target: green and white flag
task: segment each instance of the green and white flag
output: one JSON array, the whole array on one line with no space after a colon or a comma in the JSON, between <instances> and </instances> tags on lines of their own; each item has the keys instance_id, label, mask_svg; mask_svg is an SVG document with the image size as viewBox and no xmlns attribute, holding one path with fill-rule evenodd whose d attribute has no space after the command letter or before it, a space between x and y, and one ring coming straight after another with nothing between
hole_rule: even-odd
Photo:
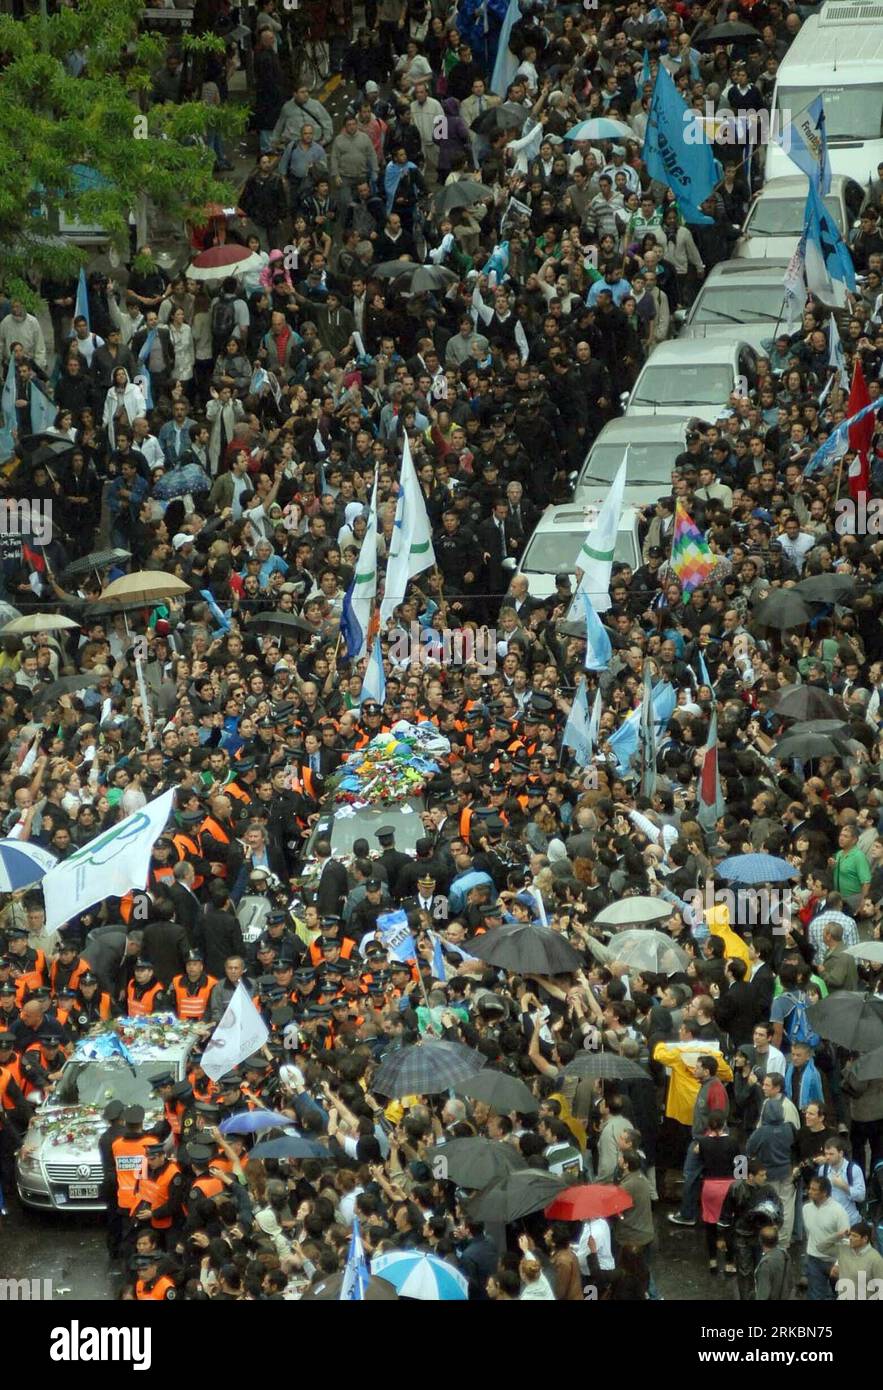
<instances>
[{"instance_id":1,"label":"green and white flag","mask_svg":"<svg viewBox=\"0 0 883 1390\"><path fill-rule=\"evenodd\" d=\"M436 561L426 507L414 466L408 439L405 435L397 504L386 574L384 598L380 610L380 626L385 626L393 614L395 608L404 601L409 580L434 565Z\"/></svg>"},{"instance_id":2,"label":"green and white flag","mask_svg":"<svg viewBox=\"0 0 883 1390\"><path fill-rule=\"evenodd\" d=\"M367 526L356 563L354 576L344 601L340 624L346 643L348 657L352 660L362 658L369 648L372 635L371 625L377 591L378 548L377 489L377 472L375 476L367 522Z\"/></svg>"},{"instance_id":3,"label":"green and white flag","mask_svg":"<svg viewBox=\"0 0 883 1390\"><path fill-rule=\"evenodd\" d=\"M628 449L604 501L576 559L577 596L586 591L596 614L605 611L611 607L609 591L616 542L622 509L627 470L628 454ZM578 607L574 603L572 612Z\"/></svg>"}]
</instances>

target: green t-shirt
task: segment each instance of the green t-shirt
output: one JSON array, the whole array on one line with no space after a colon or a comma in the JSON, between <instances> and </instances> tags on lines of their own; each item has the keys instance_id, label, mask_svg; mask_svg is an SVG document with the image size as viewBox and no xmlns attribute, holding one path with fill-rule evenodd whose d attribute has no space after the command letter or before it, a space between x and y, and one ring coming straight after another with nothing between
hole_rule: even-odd
<instances>
[{"instance_id":1,"label":"green t-shirt","mask_svg":"<svg viewBox=\"0 0 883 1390\"><path fill-rule=\"evenodd\" d=\"M860 893L864 885L871 880L871 869L866 857L857 845L847 851L839 850L836 856L833 873L834 889L846 898Z\"/></svg>"}]
</instances>

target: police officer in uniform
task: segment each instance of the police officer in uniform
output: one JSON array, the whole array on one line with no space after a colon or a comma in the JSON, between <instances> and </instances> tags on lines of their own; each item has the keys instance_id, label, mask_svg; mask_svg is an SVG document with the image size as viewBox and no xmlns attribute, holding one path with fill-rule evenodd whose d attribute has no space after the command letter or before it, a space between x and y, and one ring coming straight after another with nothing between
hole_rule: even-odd
<instances>
[{"instance_id":1,"label":"police officer in uniform","mask_svg":"<svg viewBox=\"0 0 883 1390\"><path fill-rule=\"evenodd\" d=\"M178 1297L174 1282L169 1275L160 1272L161 1267L159 1253L153 1253L135 1256L134 1264L137 1276L135 1286L135 1301L169 1301Z\"/></svg>"},{"instance_id":2,"label":"police officer in uniform","mask_svg":"<svg viewBox=\"0 0 883 1390\"><path fill-rule=\"evenodd\" d=\"M381 826L375 834L381 848L381 852L378 857L380 862L385 866L390 894L393 898L397 898L396 883L399 873L411 860L409 856L395 848L395 831L393 826Z\"/></svg>"}]
</instances>

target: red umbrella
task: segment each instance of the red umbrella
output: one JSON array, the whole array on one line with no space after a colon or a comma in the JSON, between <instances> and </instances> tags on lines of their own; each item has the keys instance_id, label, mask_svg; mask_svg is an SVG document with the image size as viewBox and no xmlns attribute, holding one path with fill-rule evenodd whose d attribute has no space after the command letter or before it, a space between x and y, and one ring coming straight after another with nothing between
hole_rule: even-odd
<instances>
[{"instance_id":1,"label":"red umbrella","mask_svg":"<svg viewBox=\"0 0 883 1390\"><path fill-rule=\"evenodd\" d=\"M262 267L263 261L246 247L233 243L228 243L223 245L214 246L197 254L185 273L189 278L200 280L223 279L226 275L243 273Z\"/></svg>"},{"instance_id":2,"label":"red umbrella","mask_svg":"<svg viewBox=\"0 0 883 1390\"><path fill-rule=\"evenodd\" d=\"M545 1210L545 1215L551 1219L570 1221L581 1221L611 1217L630 1209L634 1204L630 1196L617 1186L608 1184L573 1185L560 1193Z\"/></svg>"}]
</instances>

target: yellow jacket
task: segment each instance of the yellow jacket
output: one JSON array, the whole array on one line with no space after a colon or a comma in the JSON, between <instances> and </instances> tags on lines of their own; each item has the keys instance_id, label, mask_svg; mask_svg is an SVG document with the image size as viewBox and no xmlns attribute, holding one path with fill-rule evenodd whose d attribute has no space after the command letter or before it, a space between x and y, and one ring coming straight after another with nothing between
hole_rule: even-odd
<instances>
[{"instance_id":1,"label":"yellow jacket","mask_svg":"<svg viewBox=\"0 0 883 1390\"><path fill-rule=\"evenodd\" d=\"M725 949L724 953L726 959L742 959L750 969L751 961L748 947L744 940L733 931L730 925L729 909L726 904L719 904L707 910L703 914L711 934L723 938Z\"/></svg>"},{"instance_id":2,"label":"yellow jacket","mask_svg":"<svg viewBox=\"0 0 883 1390\"><path fill-rule=\"evenodd\" d=\"M692 1126L694 1108L701 1085L685 1058L692 1059L706 1051L701 1040L696 1040L694 1048L687 1052L660 1042L654 1049L653 1060L671 1069L665 1109L665 1115L683 1125ZM712 1052L718 1061L717 1078L725 1083L733 1080L733 1072L722 1055Z\"/></svg>"}]
</instances>

